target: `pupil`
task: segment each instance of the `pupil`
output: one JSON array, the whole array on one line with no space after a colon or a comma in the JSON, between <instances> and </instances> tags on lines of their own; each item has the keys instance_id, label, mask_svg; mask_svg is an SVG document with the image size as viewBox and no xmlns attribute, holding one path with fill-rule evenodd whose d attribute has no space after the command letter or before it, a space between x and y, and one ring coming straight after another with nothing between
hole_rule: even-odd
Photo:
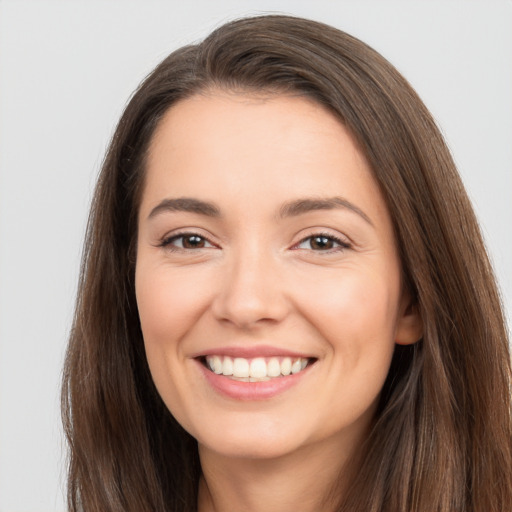
<instances>
[{"instance_id":1,"label":"pupil","mask_svg":"<svg viewBox=\"0 0 512 512\"><path fill-rule=\"evenodd\" d=\"M333 242L330 238L323 236L316 236L318 237L314 237L311 241L311 247L314 249L331 249L333 246Z\"/></svg>"},{"instance_id":2,"label":"pupil","mask_svg":"<svg viewBox=\"0 0 512 512\"><path fill-rule=\"evenodd\" d=\"M201 236L193 235L191 236L185 237L183 240L183 246L186 248L194 248L203 247L204 245L204 241Z\"/></svg>"}]
</instances>

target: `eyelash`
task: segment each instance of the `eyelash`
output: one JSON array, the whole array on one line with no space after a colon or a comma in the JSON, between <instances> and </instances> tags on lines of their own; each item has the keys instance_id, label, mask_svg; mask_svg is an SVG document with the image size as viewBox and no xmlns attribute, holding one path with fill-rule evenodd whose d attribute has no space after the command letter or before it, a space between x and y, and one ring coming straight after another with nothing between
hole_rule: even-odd
<instances>
[{"instance_id":1,"label":"eyelash","mask_svg":"<svg viewBox=\"0 0 512 512\"><path fill-rule=\"evenodd\" d=\"M296 244L291 248L295 250L300 250L299 246L306 242L310 240L321 238L325 239L329 242L333 242L339 246L332 248L323 250L319 250L309 249L314 252L323 253L327 253L340 252L351 248L351 244L344 240L329 233L315 233L304 238Z\"/></svg>"},{"instance_id":2,"label":"eyelash","mask_svg":"<svg viewBox=\"0 0 512 512\"><path fill-rule=\"evenodd\" d=\"M215 245L205 237L197 233L191 232L183 232L175 234L171 236L163 239L159 245L159 247L165 248L166 250L173 251L182 251L195 250L192 248L179 247L172 245L176 240L195 237L199 238L203 242L207 243L213 246ZM205 247L199 247L200 250Z\"/></svg>"},{"instance_id":3,"label":"eyelash","mask_svg":"<svg viewBox=\"0 0 512 512\"><path fill-rule=\"evenodd\" d=\"M351 248L351 246L348 242L329 233L315 233L302 239L290 249L295 250L300 250L300 245L310 240L321 238L326 239L327 242L333 242L339 246L327 249L324 250L320 249L316 250L312 248L308 250L321 253L330 253L342 251ZM171 251L186 251L206 248L204 247L189 248L183 247L177 247L172 244L178 240L195 237L199 238L203 242L215 247L213 243L209 241L205 236L192 232L182 232L163 239L158 246Z\"/></svg>"}]
</instances>

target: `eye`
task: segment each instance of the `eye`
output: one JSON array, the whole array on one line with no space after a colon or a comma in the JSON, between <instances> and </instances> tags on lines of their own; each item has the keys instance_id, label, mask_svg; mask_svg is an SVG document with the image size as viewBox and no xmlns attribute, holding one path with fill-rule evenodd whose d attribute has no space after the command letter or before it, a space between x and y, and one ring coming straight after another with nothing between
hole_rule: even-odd
<instances>
[{"instance_id":1,"label":"eye","mask_svg":"<svg viewBox=\"0 0 512 512\"><path fill-rule=\"evenodd\" d=\"M316 234L305 238L298 243L293 249L303 249L321 252L331 252L350 248L350 244L332 235L324 234Z\"/></svg>"},{"instance_id":2,"label":"eye","mask_svg":"<svg viewBox=\"0 0 512 512\"><path fill-rule=\"evenodd\" d=\"M208 248L213 248L214 246L204 237L195 233L179 233L167 238L162 241L161 246L171 250L190 250Z\"/></svg>"}]
</instances>

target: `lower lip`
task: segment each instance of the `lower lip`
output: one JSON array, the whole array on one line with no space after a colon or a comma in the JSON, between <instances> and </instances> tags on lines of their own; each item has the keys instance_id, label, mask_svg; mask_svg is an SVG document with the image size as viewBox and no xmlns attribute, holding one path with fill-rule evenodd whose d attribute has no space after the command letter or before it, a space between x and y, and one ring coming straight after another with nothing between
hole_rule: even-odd
<instances>
[{"instance_id":1,"label":"lower lip","mask_svg":"<svg viewBox=\"0 0 512 512\"><path fill-rule=\"evenodd\" d=\"M211 387L220 394L233 399L242 400L268 400L286 391L298 383L308 372L309 366L300 372L288 376L284 376L261 382L248 382L238 381L222 375L217 374L209 370L199 361L197 362L204 376Z\"/></svg>"}]
</instances>

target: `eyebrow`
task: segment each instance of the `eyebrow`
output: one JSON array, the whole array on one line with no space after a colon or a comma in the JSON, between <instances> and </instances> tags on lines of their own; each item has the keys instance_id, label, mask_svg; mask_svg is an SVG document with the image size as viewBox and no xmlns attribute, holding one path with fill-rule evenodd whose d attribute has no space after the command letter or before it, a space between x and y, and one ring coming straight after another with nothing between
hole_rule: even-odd
<instances>
[{"instance_id":1,"label":"eyebrow","mask_svg":"<svg viewBox=\"0 0 512 512\"><path fill-rule=\"evenodd\" d=\"M312 211L321 210L346 209L358 215L368 223L373 226L371 219L359 208L349 201L341 197L333 197L329 198L303 198L285 203L279 210L279 218L295 217ZM164 212L187 212L194 213L210 217L221 217L220 208L213 203L200 200L193 198L184 197L180 198L168 198L163 200L151 210L148 220Z\"/></svg>"},{"instance_id":2,"label":"eyebrow","mask_svg":"<svg viewBox=\"0 0 512 512\"><path fill-rule=\"evenodd\" d=\"M148 217L150 219L161 213L173 211L196 213L210 217L220 217L220 211L218 207L212 203L192 198L183 197L179 198L165 199L152 209Z\"/></svg>"},{"instance_id":3,"label":"eyebrow","mask_svg":"<svg viewBox=\"0 0 512 512\"><path fill-rule=\"evenodd\" d=\"M329 198L305 198L292 201L284 204L280 209L279 216L283 218L301 215L313 211L320 210L346 209L358 215L368 223L373 226L372 222L368 215L358 207L349 201L341 197L331 197Z\"/></svg>"}]
</instances>

